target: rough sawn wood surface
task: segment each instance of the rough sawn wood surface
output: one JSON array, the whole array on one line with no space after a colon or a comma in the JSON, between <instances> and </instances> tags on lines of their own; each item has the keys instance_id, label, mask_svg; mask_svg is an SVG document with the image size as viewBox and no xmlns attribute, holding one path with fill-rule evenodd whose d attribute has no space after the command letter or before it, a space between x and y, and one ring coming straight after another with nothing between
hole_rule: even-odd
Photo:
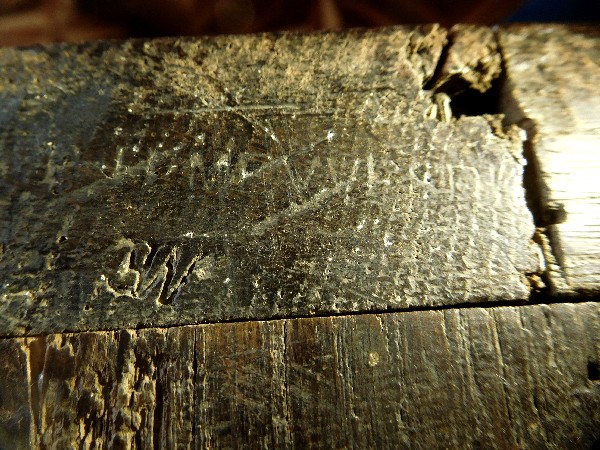
<instances>
[{"instance_id":1,"label":"rough sawn wood surface","mask_svg":"<svg viewBox=\"0 0 600 450\"><path fill-rule=\"evenodd\" d=\"M216 324L177 328L62 334L0 341L0 365L3 374L0 399L10 398L14 403L0 402L0 442L7 448L251 448L586 448L600 438L600 307L596 302L518 307L480 308Z\"/></svg>"}]
</instances>

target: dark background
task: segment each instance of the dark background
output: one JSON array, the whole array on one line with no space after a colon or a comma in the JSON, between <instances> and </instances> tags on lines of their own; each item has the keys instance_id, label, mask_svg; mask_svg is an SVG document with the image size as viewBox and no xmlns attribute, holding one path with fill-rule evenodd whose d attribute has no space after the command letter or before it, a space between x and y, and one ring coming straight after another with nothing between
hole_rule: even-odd
<instances>
[{"instance_id":1,"label":"dark background","mask_svg":"<svg viewBox=\"0 0 600 450\"><path fill-rule=\"evenodd\" d=\"M594 0L328 0L0 0L0 46L29 45L37 43L111 38L234 33L243 33L279 30L294 30L303 31L360 26L372 27L399 24L430 23L436 22L448 26L458 23L491 24L509 22L543 22L600 21L600 0Z\"/></svg>"}]
</instances>

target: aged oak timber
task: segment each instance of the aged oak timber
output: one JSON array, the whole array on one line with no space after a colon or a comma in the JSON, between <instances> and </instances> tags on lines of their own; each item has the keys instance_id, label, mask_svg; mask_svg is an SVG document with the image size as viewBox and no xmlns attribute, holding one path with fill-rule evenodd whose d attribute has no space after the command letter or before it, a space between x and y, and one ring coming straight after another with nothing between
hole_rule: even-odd
<instances>
[{"instance_id":1,"label":"aged oak timber","mask_svg":"<svg viewBox=\"0 0 600 450\"><path fill-rule=\"evenodd\" d=\"M536 166L539 195L539 224L547 228L550 283L556 295L572 295L577 293L600 294L600 41L600 29L596 26L579 26L539 25L512 27L500 31L500 42L505 56L508 84L504 108L513 122L519 122L528 130L533 162Z\"/></svg>"},{"instance_id":2,"label":"aged oak timber","mask_svg":"<svg viewBox=\"0 0 600 450\"><path fill-rule=\"evenodd\" d=\"M446 310L200 325L191 327L68 334L5 340L0 345L2 368L9 375L1 385L19 405L0 403L0 429L3 448L299 448L499 448L588 448L600 438L600 303L581 303L511 307L450 309Z\"/></svg>"},{"instance_id":3,"label":"aged oak timber","mask_svg":"<svg viewBox=\"0 0 600 450\"><path fill-rule=\"evenodd\" d=\"M597 184L584 185L599 167L594 151L598 133L598 34L588 28L528 27L501 29L425 26L321 33L83 43L0 50L0 449L383 448L587 449L600 444L600 304L598 300Z\"/></svg>"},{"instance_id":4,"label":"aged oak timber","mask_svg":"<svg viewBox=\"0 0 600 450\"><path fill-rule=\"evenodd\" d=\"M306 35L291 34L70 45L0 50L2 117L0 117L1 230L0 336L55 332L189 324L227 319L251 319L527 299L531 289L528 276L541 270L540 252L533 242L534 224L523 198L521 140L516 127L502 131L493 116L452 119L422 86L432 78L445 41L446 31L434 26Z\"/></svg>"}]
</instances>

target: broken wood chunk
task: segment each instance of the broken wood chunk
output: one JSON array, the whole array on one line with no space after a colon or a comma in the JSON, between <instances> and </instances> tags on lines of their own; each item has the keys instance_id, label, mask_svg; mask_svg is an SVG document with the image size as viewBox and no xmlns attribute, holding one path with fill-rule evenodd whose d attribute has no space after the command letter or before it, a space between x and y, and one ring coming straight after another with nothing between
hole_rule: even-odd
<instances>
[{"instance_id":1,"label":"broken wood chunk","mask_svg":"<svg viewBox=\"0 0 600 450\"><path fill-rule=\"evenodd\" d=\"M500 78L502 71L502 56L498 49L497 41L493 30L487 27L471 25L455 25L448 33L448 44L439 61L437 72L429 83L430 87L434 90L444 92L450 95L456 95L468 90L473 90L483 93L491 89L494 82Z\"/></svg>"},{"instance_id":2,"label":"broken wood chunk","mask_svg":"<svg viewBox=\"0 0 600 450\"><path fill-rule=\"evenodd\" d=\"M530 196L534 199L538 225L545 228L545 236L549 241L546 254L549 262L549 279L554 295L594 295L600 293L600 152L600 32L596 26L539 25L535 26L517 26L501 29L499 34L507 72L507 85L503 107L512 123L518 122L528 131L530 159L536 183L532 183Z\"/></svg>"}]
</instances>

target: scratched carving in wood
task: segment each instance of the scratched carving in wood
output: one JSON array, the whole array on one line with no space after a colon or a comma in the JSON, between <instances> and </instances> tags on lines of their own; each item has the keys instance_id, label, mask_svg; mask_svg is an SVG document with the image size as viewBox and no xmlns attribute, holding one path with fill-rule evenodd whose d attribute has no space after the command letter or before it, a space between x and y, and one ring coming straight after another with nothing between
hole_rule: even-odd
<instances>
[{"instance_id":1,"label":"scratched carving in wood","mask_svg":"<svg viewBox=\"0 0 600 450\"><path fill-rule=\"evenodd\" d=\"M513 128L502 133L492 117L435 118L432 94L422 88L432 76L446 38L443 30L433 27L309 35L281 35L52 46L0 51L0 103L1 272L0 335L192 323L228 319L278 317L486 301L527 299L531 290L526 275L540 271L531 218L523 200L521 140Z\"/></svg>"}]
</instances>

